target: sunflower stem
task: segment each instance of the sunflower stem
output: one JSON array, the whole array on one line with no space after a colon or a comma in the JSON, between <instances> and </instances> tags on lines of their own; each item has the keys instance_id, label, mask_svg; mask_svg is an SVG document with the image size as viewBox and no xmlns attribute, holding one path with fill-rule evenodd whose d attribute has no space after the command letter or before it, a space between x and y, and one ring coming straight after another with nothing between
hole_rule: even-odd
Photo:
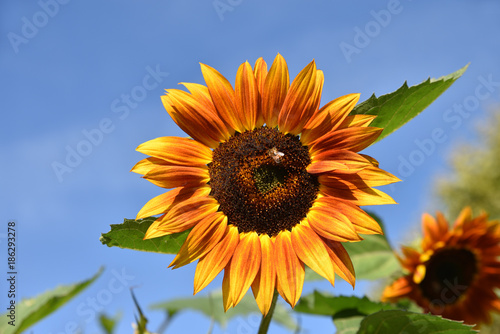
<instances>
[{"instance_id":1,"label":"sunflower stem","mask_svg":"<svg viewBox=\"0 0 500 334\"><path fill-rule=\"evenodd\" d=\"M269 326L276 306L278 294L279 293L275 290L270 308L268 312L265 316L263 316L259 327L258 334L266 334L268 331Z\"/></svg>"}]
</instances>

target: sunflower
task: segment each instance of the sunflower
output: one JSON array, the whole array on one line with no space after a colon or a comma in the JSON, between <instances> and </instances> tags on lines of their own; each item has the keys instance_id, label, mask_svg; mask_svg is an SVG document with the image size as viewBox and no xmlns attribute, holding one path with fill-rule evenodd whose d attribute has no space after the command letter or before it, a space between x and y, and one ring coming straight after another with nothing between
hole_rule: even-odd
<instances>
[{"instance_id":1,"label":"sunflower","mask_svg":"<svg viewBox=\"0 0 500 334\"><path fill-rule=\"evenodd\" d=\"M173 189L150 200L138 213L137 219L155 215L160 215L147 231L145 240L192 229L171 265L177 268L198 260L194 280L194 294L203 289L223 270L223 303L226 310L239 302L250 287L263 315L269 311L275 289L293 308L302 293L305 264L334 284L335 273L355 286L354 266L341 243L363 240L359 234L381 234L381 227L358 206L395 203L389 196L373 187L399 181L396 177L380 169L376 160L366 155L356 153L375 141L383 129L368 126L375 116L349 114L359 98L359 94L351 94L335 99L319 109L324 77L313 61L300 72L290 85L287 64L279 53L269 70L265 61L260 57L253 68L247 61L238 68L234 88L219 72L209 66L200 64L206 84L182 83L188 91L169 89L162 99L165 108L176 123L192 138L160 137L140 145L137 150L149 156L131 169L158 186Z\"/></svg>"},{"instance_id":2,"label":"sunflower","mask_svg":"<svg viewBox=\"0 0 500 334\"><path fill-rule=\"evenodd\" d=\"M422 220L423 238L421 246L421 252L409 247L402 247L404 258L400 258L401 264L409 273L385 288L381 299L394 302L402 298L410 298L423 308L424 312L429 312L454 320L462 320L469 324L491 323L491 311L500 311L500 301L495 291L500 285L500 221L489 221L486 212L472 219L471 210L468 206L462 211L451 229L442 214L438 212L435 220L430 214L424 214Z\"/></svg>"}]
</instances>

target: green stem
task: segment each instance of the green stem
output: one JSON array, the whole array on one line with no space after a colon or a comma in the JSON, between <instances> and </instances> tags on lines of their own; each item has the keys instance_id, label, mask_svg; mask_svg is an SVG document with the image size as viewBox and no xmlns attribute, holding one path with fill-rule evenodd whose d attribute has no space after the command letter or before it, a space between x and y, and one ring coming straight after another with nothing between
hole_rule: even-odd
<instances>
[{"instance_id":1,"label":"green stem","mask_svg":"<svg viewBox=\"0 0 500 334\"><path fill-rule=\"evenodd\" d=\"M275 290L270 308L266 316L263 316L259 327L258 334L265 334L269 331L268 330L274 311L277 302L278 292Z\"/></svg>"}]
</instances>

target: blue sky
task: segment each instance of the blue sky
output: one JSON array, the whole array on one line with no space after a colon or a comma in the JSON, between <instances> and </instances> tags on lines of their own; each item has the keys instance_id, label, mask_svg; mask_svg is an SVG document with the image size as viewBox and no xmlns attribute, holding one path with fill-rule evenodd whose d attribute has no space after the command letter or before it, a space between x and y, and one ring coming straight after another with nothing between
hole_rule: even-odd
<instances>
[{"instance_id":1,"label":"blue sky","mask_svg":"<svg viewBox=\"0 0 500 334\"><path fill-rule=\"evenodd\" d=\"M373 93L379 95L395 91L406 79L411 86L431 77L446 75L470 63L468 71L427 110L397 132L365 151L379 160L382 167L405 181L383 189L396 199L398 205L369 208L383 216L392 245L399 245L398 240L407 240L424 210L439 208L430 198L433 184L440 173L446 173L446 162L450 149L462 141L470 140L476 123L485 117L487 109L499 102L500 92L500 4L496 1L310 1L250 1L246 0L194 1L112 1L43 0L27 2L4 1L0 3L0 80L2 115L0 145L4 163L0 164L2 200L0 204L0 221L5 231L9 219L18 223L19 294L23 297L33 296L57 285L71 283L89 277L103 265L107 269L98 281L62 309L32 328L34 333L71 333L71 323L75 323L86 333L100 333L88 312L88 302L109 289L117 273L121 273L126 289L113 288L112 298L102 308L109 314L124 312L119 332L129 332L134 312L127 286L136 286L135 293L145 309L154 302L192 295L194 264L175 271L166 268L174 256L136 252L102 246L98 236L125 218L133 218L143 205L162 190L128 171L143 156L134 150L140 143L161 136L184 135L164 110L160 98L165 88L176 88L179 81L203 83L199 62L215 67L233 83L238 65L262 57L270 64L278 52L284 55L293 78L313 58L325 75L322 104L344 94L360 92L362 102ZM188 312L173 321L167 333L175 333L185 326L192 332L207 332L210 320ZM335 328L328 318L302 316L302 325L311 333L331 333ZM339 282L334 289L323 283L306 284L305 293L317 288L337 294L352 294L352 289ZM227 329L215 328L214 333L237 333L242 319L233 321ZM161 320L161 313L149 311L151 329L155 330ZM80 159L68 158L69 152L79 149L87 154ZM432 133L440 129L442 141L432 141ZM220 279L208 286L207 291L220 288ZM285 333L280 326L272 326L271 333ZM55 172L58 164L69 166L62 172ZM417 144L429 142L427 152ZM93 144L82 144L93 134Z\"/></svg>"}]
</instances>

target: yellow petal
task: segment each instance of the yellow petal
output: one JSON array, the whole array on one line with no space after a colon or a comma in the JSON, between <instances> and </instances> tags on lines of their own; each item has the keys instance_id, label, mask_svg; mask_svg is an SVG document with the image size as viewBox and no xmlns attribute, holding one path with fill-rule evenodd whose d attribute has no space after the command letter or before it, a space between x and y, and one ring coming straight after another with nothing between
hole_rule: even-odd
<instances>
[{"instance_id":1,"label":"yellow petal","mask_svg":"<svg viewBox=\"0 0 500 334\"><path fill-rule=\"evenodd\" d=\"M323 172L334 171L337 173L356 173L368 167L373 167L370 161L361 155L347 150L341 150L334 149L330 150L324 151L311 157L313 162L307 167L307 172L314 174L325 173Z\"/></svg>"},{"instance_id":2,"label":"yellow petal","mask_svg":"<svg viewBox=\"0 0 500 334\"><path fill-rule=\"evenodd\" d=\"M210 148L192 139L177 137L160 137L141 144L136 150L140 152L163 160L169 164L181 166L204 166L212 161L212 152Z\"/></svg>"},{"instance_id":3,"label":"yellow petal","mask_svg":"<svg viewBox=\"0 0 500 334\"><path fill-rule=\"evenodd\" d=\"M208 195L210 190L205 187L180 187L174 189L155 197L146 203L136 216L136 219L140 219L167 212L174 206L183 201L193 196L197 196L201 192Z\"/></svg>"},{"instance_id":4,"label":"yellow petal","mask_svg":"<svg viewBox=\"0 0 500 334\"><path fill-rule=\"evenodd\" d=\"M216 70L208 65L200 64L203 76L215 107L220 118L231 128L241 132L245 130L240 120L239 113L235 103L235 93L229 81Z\"/></svg>"},{"instance_id":5,"label":"yellow petal","mask_svg":"<svg viewBox=\"0 0 500 334\"><path fill-rule=\"evenodd\" d=\"M247 62L244 62L239 68L236 76L235 89L235 93L239 116L240 116L240 121L245 129L250 130L254 129L257 123L260 106L260 97L257 85L257 82L253 73L251 65Z\"/></svg>"},{"instance_id":6,"label":"yellow petal","mask_svg":"<svg viewBox=\"0 0 500 334\"><path fill-rule=\"evenodd\" d=\"M259 236L261 247L261 262L260 269L251 286L255 298L261 313L265 316L268 312L270 308L274 294L276 278L276 270L274 262L275 251L274 250L274 242L266 233Z\"/></svg>"},{"instance_id":7,"label":"yellow petal","mask_svg":"<svg viewBox=\"0 0 500 334\"><path fill-rule=\"evenodd\" d=\"M358 188L349 183L338 180L331 179L327 180L323 179L320 175L320 192L329 196L335 197L349 202L355 205L362 206L367 205L397 204L390 196L379 190L371 187Z\"/></svg>"},{"instance_id":8,"label":"yellow petal","mask_svg":"<svg viewBox=\"0 0 500 334\"><path fill-rule=\"evenodd\" d=\"M210 196L194 196L176 205L163 216L162 216L149 227L145 237L146 239L150 238L148 233L152 233L155 230L162 231L165 235L184 231L194 226L207 216L217 211L219 206L218 202Z\"/></svg>"},{"instance_id":9,"label":"yellow petal","mask_svg":"<svg viewBox=\"0 0 500 334\"><path fill-rule=\"evenodd\" d=\"M354 107L359 99L360 94L349 94L331 101L314 113L310 119L305 125L301 135L301 140L305 145L309 145L327 133L335 131L342 123Z\"/></svg>"},{"instance_id":10,"label":"yellow petal","mask_svg":"<svg viewBox=\"0 0 500 334\"><path fill-rule=\"evenodd\" d=\"M287 96L279 113L278 124L281 132L286 133L299 134L302 130L305 124L316 110L319 97L315 89L322 89L322 79L317 84L316 80L317 72L315 62L313 61L301 71L293 81L288 92Z\"/></svg>"},{"instance_id":11,"label":"yellow petal","mask_svg":"<svg viewBox=\"0 0 500 334\"><path fill-rule=\"evenodd\" d=\"M248 290L255 278L259 270L261 263L261 247L259 238L256 232L240 233L240 241L232 257L230 267L226 269L228 273L229 287L229 297L233 306L236 306L240 301Z\"/></svg>"},{"instance_id":12,"label":"yellow petal","mask_svg":"<svg viewBox=\"0 0 500 334\"><path fill-rule=\"evenodd\" d=\"M325 238L332 240L345 242L352 241L358 241L362 239L357 233L355 228L351 222L343 215L333 208L325 206L313 206L307 214L307 221L310 226L316 233Z\"/></svg>"},{"instance_id":13,"label":"yellow petal","mask_svg":"<svg viewBox=\"0 0 500 334\"><path fill-rule=\"evenodd\" d=\"M234 129L228 129L222 119L210 108L205 105L202 101L198 100L192 95L184 91L175 89L169 89L166 95L161 96L165 108L169 114L179 127L191 137L196 140L211 148L217 147L220 142L226 140L234 133Z\"/></svg>"},{"instance_id":14,"label":"yellow petal","mask_svg":"<svg viewBox=\"0 0 500 334\"><path fill-rule=\"evenodd\" d=\"M287 65L283 57L278 53L267 75L262 93L262 112L264 120L268 127L275 127L278 123L278 116L289 89L289 75Z\"/></svg>"},{"instance_id":15,"label":"yellow petal","mask_svg":"<svg viewBox=\"0 0 500 334\"><path fill-rule=\"evenodd\" d=\"M328 133L317 140L310 149L311 155L314 156L324 151L327 151L333 149L340 149L349 150L355 152L361 151L373 143L378 137L383 130L384 129L369 127L367 128L356 127L352 128L347 128Z\"/></svg>"},{"instance_id":16,"label":"yellow petal","mask_svg":"<svg viewBox=\"0 0 500 334\"><path fill-rule=\"evenodd\" d=\"M355 283L355 270L348 253L340 242L330 240L326 239L322 239L327 247L326 247L333 266L336 274L346 281L351 284L354 289Z\"/></svg>"},{"instance_id":17,"label":"yellow petal","mask_svg":"<svg viewBox=\"0 0 500 334\"><path fill-rule=\"evenodd\" d=\"M238 229L232 225L227 226L226 234L216 246L207 254L200 259L197 265L194 280L194 295L200 291L210 283L222 270L229 262L239 242L239 238Z\"/></svg>"},{"instance_id":18,"label":"yellow petal","mask_svg":"<svg viewBox=\"0 0 500 334\"><path fill-rule=\"evenodd\" d=\"M277 281L279 285L279 291L282 296L293 308L299 299L302 292L305 274L304 265L297 256L294 250L291 240L291 232L285 230L279 233L276 238L275 245L275 262L277 274Z\"/></svg>"},{"instance_id":19,"label":"yellow petal","mask_svg":"<svg viewBox=\"0 0 500 334\"><path fill-rule=\"evenodd\" d=\"M328 280L334 286L335 274L334 269L324 243L318 235L309 227L302 224L298 224L292 228L291 236L292 244L296 254L303 263Z\"/></svg>"},{"instance_id":20,"label":"yellow petal","mask_svg":"<svg viewBox=\"0 0 500 334\"><path fill-rule=\"evenodd\" d=\"M192 229L175 258L169 266L170 267L174 266L175 269L188 264L198 259L206 254L218 243L225 233L227 226L227 217L221 212L216 212L209 215L204 218Z\"/></svg>"},{"instance_id":21,"label":"yellow petal","mask_svg":"<svg viewBox=\"0 0 500 334\"><path fill-rule=\"evenodd\" d=\"M326 196L324 196L317 199L314 206L322 206L330 208L338 212L343 215L353 224L355 229L358 234L382 234L382 230L379 224L368 214L357 206L347 201L341 200L337 198Z\"/></svg>"},{"instance_id":22,"label":"yellow petal","mask_svg":"<svg viewBox=\"0 0 500 334\"><path fill-rule=\"evenodd\" d=\"M147 174L151 170L159 165L165 165L166 163L163 159L155 158L150 157L142 160L137 163L134 166L131 170L131 172L132 172L143 175Z\"/></svg>"},{"instance_id":23,"label":"yellow petal","mask_svg":"<svg viewBox=\"0 0 500 334\"><path fill-rule=\"evenodd\" d=\"M158 186L165 188L186 187L201 185L207 183L210 179L207 167L186 167L163 165L156 165L143 176L143 178Z\"/></svg>"}]
</instances>

